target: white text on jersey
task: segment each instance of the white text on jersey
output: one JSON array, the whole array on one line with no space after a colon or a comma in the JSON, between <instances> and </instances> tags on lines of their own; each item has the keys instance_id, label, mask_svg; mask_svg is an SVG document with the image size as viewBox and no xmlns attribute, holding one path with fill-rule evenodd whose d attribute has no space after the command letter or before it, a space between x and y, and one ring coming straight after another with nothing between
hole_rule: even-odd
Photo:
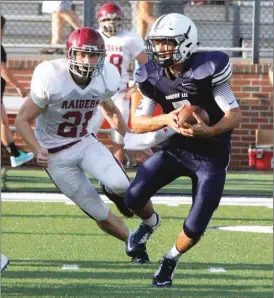
<instances>
[{"instance_id":1,"label":"white text on jersey","mask_svg":"<svg viewBox=\"0 0 274 298\"><path fill-rule=\"evenodd\" d=\"M183 97L183 98L187 98L188 97L188 93L176 93L174 94L173 94L165 96L166 99L169 100L175 99Z\"/></svg>"}]
</instances>

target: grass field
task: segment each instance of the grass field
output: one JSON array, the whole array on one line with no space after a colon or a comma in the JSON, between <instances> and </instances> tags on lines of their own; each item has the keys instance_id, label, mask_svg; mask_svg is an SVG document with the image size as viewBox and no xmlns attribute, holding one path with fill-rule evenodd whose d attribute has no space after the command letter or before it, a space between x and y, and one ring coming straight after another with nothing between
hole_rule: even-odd
<instances>
[{"instance_id":1,"label":"grass field","mask_svg":"<svg viewBox=\"0 0 274 298\"><path fill-rule=\"evenodd\" d=\"M207 230L206 235L194 249L182 257L175 276L172 288L159 290L151 288L151 279L159 265L159 261L163 255L173 244L189 211L190 205L181 205L174 207L163 205L155 205L162 218L162 224L149 241L147 246L151 261L149 265L132 265L125 253L125 244L103 233L96 224L75 206L63 203L27 202L7 202L2 202L1 239L2 252L8 256L11 262L6 272L1 276L2 297L144 297L254 297L258 298L273 297L272 284L272 252L273 234L227 231L215 228L221 226L272 226L272 215L273 209L265 207L235 206L220 206L214 215ZM273 189L273 173L229 172L224 194L235 196L251 196L272 197ZM45 192L56 192L56 188L42 170L28 169L23 167L19 169L2 169L1 176L2 191ZM161 194L190 194L190 180L182 178L161 190ZM136 218L125 220L131 230L135 229L140 221ZM64 266L77 266L78 269L64 269ZM98 182L90 178L96 188L99 188ZM113 203L110 207L116 214L117 212ZM134 178L135 172L130 171L130 177ZM213 272L208 269L218 268Z\"/></svg>"},{"instance_id":2,"label":"grass field","mask_svg":"<svg viewBox=\"0 0 274 298\"><path fill-rule=\"evenodd\" d=\"M162 216L163 221L161 226L148 242L148 250L152 263L148 265L131 265L124 251L124 244L100 231L94 223L74 205L66 205L62 203L34 203L2 202L2 251L9 256L11 263L7 270L2 277L2 296L45 297L77 297L81 296L112 297L155 297L159 296L172 297L272 297L272 234L235 232L218 230L211 227L230 225L272 225L272 209L263 207L220 206L211 222L206 234L198 246L181 258L174 281L173 288L161 290L151 288L151 279L163 254L172 246L187 214L189 206L169 207L160 205L155 206ZM127 224L133 229L138 225L139 219L126 219ZM62 270L63 265L78 265L80 270ZM209 267L224 268L225 272L208 272ZM110 207L115 210L114 205Z\"/></svg>"}]
</instances>

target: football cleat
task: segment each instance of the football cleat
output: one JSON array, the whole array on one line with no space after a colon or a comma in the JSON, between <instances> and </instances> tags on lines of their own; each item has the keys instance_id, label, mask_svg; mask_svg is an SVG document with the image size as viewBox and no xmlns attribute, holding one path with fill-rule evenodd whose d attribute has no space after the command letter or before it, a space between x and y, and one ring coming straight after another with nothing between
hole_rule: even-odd
<instances>
[{"instance_id":1,"label":"football cleat","mask_svg":"<svg viewBox=\"0 0 274 298\"><path fill-rule=\"evenodd\" d=\"M157 219L157 224L153 227L151 227L143 223L141 223L137 230L134 232L129 234L129 236L126 243L126 252L128 256L134 257L138 257L138 255L142 252L143 248L143 246L147 241L152 234L158 227L161 223L161 219L159 215L156 213Z\"/></svg>"},{"instance_id":2,"label":"football cleat","mask_svg":"<svg viewBox=\"0 0 274 298\"><path fill-rule=\"evenodd\" d=\"M113 193L108 192L104 184L100 183L101 188L103 193L104 194L113 202L114 202L117 208L120 212L120 213L129 218L134 216L134 215L127 207L124 202L124 198L123 197Z\"/></svg>"},{"instance_id":3,"label":"football cleat","mask_svg":"<svg viewBox=\"0 0 274 298\"><path fill-rule=\"evenodd\" d=\"M22 151L19 151L20 155L16 157L12 156L10 158L12 168L13 167L17 167L33 159L34 158L34 154L31 152L27 153Z\"/></svg>"},{"instance_id":4,"label":"football cleat","mask_svg":"<svg viewBox=\"0 0 274 298\"><path fill-rule=\"evenodd\" d=\"M134 264L149 264L150 262L146 247L146 245L143 245L143 251L140 250L140 254L139 252L138 256L132 257L131 263Z\"/></svg>"},{"instance_id":5,"label":"football cleat","mask_svg":"<svg viewBox=\"0 0 274 298\"><path fill-rule=\"evenodd\" d=\"M1 273L5 273L4 272L6 269L9 263L9 261L7 257L1 253Z\"/></svg>"},{"instance_id":6,"label":"football cleat","mask_svg":"<svg viewBox=\"0 0 274 298\"><path fill-rule=\"evenodd\" d=\"M172 284L172 280L175 274L175 270L177 265L177 262L174 260L163 257L163 259L160 266L154 275L152 282L152 287L159 288L163 288L170 287Z\"/></svg>"}]
</instances>

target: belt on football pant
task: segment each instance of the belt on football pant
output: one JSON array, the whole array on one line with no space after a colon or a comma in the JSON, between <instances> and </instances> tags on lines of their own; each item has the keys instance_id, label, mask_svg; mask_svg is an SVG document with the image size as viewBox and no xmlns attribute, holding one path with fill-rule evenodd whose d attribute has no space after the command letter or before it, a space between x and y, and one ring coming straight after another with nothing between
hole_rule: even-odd
<instances>
[{"instance_id":1,"label":"belt on football pant","mask_svg":"<svg viewBox=\"0 0 274 298\"><path fill-rule=\"evenodd\" d=\"M68 148L69 148L78 143L83 139L81 139L76 141L75 141L64 145L48 149L48 152L51 153L56 153ZM97 140L97 137L93 134L95 133L90 133L92 134L88 134L84 137L88 137L90 135L96 138Z\"/></svg>"}]
</instances>

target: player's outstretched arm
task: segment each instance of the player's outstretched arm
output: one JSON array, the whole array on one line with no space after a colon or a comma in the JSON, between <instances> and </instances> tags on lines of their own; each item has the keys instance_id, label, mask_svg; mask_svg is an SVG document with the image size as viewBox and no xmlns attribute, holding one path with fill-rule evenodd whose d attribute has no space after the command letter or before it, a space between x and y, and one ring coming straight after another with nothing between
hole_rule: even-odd
<instances>
[{"instance_id":1,"label":"player's outstretched arm","mask_svg":"<svg viewBox=\"0 0 274 298\"><path fill-rule=\"evenodd\" d=\"M165 141L177 132L172 129L167 127L165 127L161 129L153 132L142 133L138 134L132 133L126 133L124 140L125 148L127 150L133 150L131 151L140 150L144 150L149 149L158 145Z\"/></svg>"},{"instance_id":2,"label":"player's outstretched arm","mask_svg":"<svg viewBox=\"0 0 274 298\"><path fill-rule=\"evenodd\" d=\"M109 123L111 127L117 131L123 136L125 136L126 133L130 131L118 108L116 106L111 99L107 101L104 101L100 104L101 110L105 117L105 118Z\"/></svg>"},{"instance_id":3,"label":"player's outstretched arm","mask_svg":"<svg viewBox=\"0 0 274 298\"><path fill-rule=\"evenodd\" d=\"M171 128L177 132L180 133L179 127L178 124L178 115L181 110L182 110L183 106L167 114L163 114L156 116L135 116L132 121L132 126L133 130L139 133L149 132L158 130L167 126L167 127Z\"/></svg>"}]
</instances>

